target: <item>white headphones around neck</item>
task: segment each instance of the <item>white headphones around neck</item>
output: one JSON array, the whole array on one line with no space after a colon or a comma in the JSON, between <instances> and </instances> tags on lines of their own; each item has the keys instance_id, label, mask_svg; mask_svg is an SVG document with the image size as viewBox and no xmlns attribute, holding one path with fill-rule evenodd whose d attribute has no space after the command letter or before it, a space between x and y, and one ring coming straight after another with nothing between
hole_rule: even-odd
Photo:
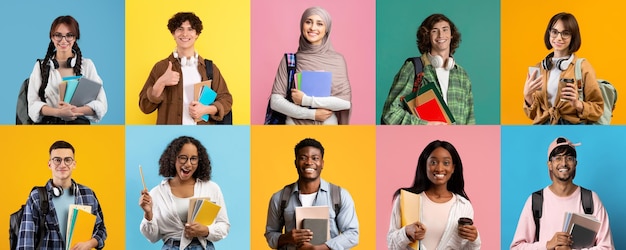
<instances>
[{"instance_id":1,"label":"white headphones around neck","mask_svg":"<svg viewBox=\"0 0 626 250\"><path fill-rule=\"evenodd\" d=\"M553 68L554 64L556 64L558 69L562 71L566 71L568 67L571 62L572 62L573 58L573 54L566 58L554 59L554 52L551 52L551 53L547 55L545 59L542 62L542 67L546 70L550 70ZM555 61L557 62L552 62Z\"/></svg>"},{"instance_id":2,"label":"white headphones around neck","mask_svg":"<svg viewBox=\"0 0 626 250\"><path fill-rule=\"evenodd\" d=\"M74 56L67 59L64 66L68 68L73 68L76 64L76 54L74 51ZM56 59L57 58L51 57L48 62L51 68L58 69L60 65Z\"/></svg>"},{"instance_id":3,"label":"white headphones around neck","mask_svg":"<svg viewBox=\"0 0 626 250\"><path fill-rule=\"evenodd\" d=\"M442 67L446 70L450 70L454 68L455 64L453 57L451 56L446 60L444 60L441 56L437 55L431 55L428 51L427 56L433 67L437 68Z\"/></svg>"},{"instance_id":4,"label":"white headphones around neck","mask_svg":"<svg viewBox=\"0 0 626 250\"><path fill-rule=\"evenodd\" d=\"M197 52L194 52L194 56L189 58L185 57L178 58L180 57L175 49L173 52L173 55L175 58L180 60L181 66L196 66L198 62L198 56Z\"/></svg>"},{"instance_id":5,"label":"white headphones around neck","mask_svg":"<svg viewBox=\"0 0 626 250\"><path fill-rule=\"evenodd\" d=\"M54 186L56 185L52 184L52 193L54 197L59 197L63 195L64 194L64 190L63 188L59 186ZM78 189L77 185L73 180L69 189L69 191L70 195L74 195L78 193L77 189Z\"/></svg>"}]
</instances>

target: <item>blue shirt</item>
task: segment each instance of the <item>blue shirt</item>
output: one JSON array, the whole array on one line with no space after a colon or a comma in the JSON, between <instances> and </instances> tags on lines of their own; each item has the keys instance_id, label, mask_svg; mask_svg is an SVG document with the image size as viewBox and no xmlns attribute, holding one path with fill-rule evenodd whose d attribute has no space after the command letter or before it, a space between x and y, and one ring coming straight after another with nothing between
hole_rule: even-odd
<instances>
[{"instance_id":1,"label":"blue shirt","mask_svg":"<svg viewBox=\"0 0 626 250\"><path fill-rule=\"evenodd\" d=\"M72 192L65 191L60 197L53 197L51 201L54 203L54 206L57 211L57 217L59 224L60 231L62 238L66 238L67 226L67 222L70 204L73 204L75 198L73 194L69 194Z\"/></svg>"},{"instance_id":2,"label":"blue shirt","mask_svg":"<svg viewBox=\"0 0 626 250\"><path fill-rule=\"evenodd\" d=\"M52 180L49 180L45 186L48 192L49 204L49 212L45 219L48 231L46 231L45 226L41 221L40 217L41 209L39 203L39 197L38 190L34 189L30 194L25 207L18 236L17 250L35 249L36 245L36 233L40 230L45 233L40 247L50 250L64 250L66 243L60 232L59 222L54 204L52 201ZM79 184L75 184L78 192L74 194L75 199L73 204L88 205L92 208L91 214L96 215L96 224L92 235L98 242L97 249L102 249L107 236L106 228L104 224L102 210L94 192L89 188Z\"/></svg>"},{"instance_id":3,"label":"blue shirt","mask_svg":"<svg viewBox=\"0 0 626 250\"><path fill-rule=\"evenodd\" d=\"M332 205L329 183L322 179L321 180L320 188L312 206L329 206L330 230L331 239L324 243L331 249L349 249L357 245L359 240L359 225L353 200L347 190L341 187L341 204L340 212L335 216L334 208ZM296 228L295 215L295 207L302 206L299 196L299 188L297 182L287 203L284 213L284 225L280 219L280 206L282 189L273 194L270 201L266 225L265 237L269 246L273 249L278 249L278 240L283 231L283 226L286 233ZM287 245L280 248L283 249L296 249L294 245Z\"/></svg>"}]
</instances>

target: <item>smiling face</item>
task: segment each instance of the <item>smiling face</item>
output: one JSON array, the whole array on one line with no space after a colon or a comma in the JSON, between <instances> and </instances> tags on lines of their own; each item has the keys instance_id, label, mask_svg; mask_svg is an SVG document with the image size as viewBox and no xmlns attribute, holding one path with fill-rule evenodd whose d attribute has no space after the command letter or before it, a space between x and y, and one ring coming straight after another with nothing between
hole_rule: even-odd
<instances>
[{"instance_id":1,"label":"smiling face","mask_svg":"<svg viewBox=\"0 0 626 250\"><path fill-rule=\"evenodd\" d=\"M194 51L194 44L198 37L196 30L192 27L189 21L184 21L179 27L175 29L172 35L177 45L177 51L178 49L180 54L186 51Z\"/></svg>"},{"instance_id":2,"label":"smiling face","mask_svg":"<svg viewBox=\"0 0 626 250\"><path fill-rule=\"evenodd\" d=\"M452 36L451 31L450 24L445 21L438 21L433 27L430 31L431 50L432 53L435 54L445 53L445 54L449 53Z\"/></svg>"},{"instance_id":3,"label":"smiling face","mask_svg":"<svg viewBox=\"0 0 626 250\"><path fill-rule=\"evenodd\" d=\"M54 30L50 38L54 45L58 53L66 53L70 52L75 42L76 34L70 29L68 25L64 23L60 23Z\"/></svg>"},{"instance_id":4,"label":"smiling face","mask_svg":"<svg viewBox=\"0 0 626 250\"><path fill-rule=\"evenodd\" d=\"M197 148L194 144L190 143L183 144L183 146L177 156L176 163L176 178L178 178L182 181L186 181L192 179L193 175L196 170L198 166L198 153Z\"/></svg>"},{"instance_id":5,"label":"smiling face","mask_svg":"<svg viewBox=\"0 0 626 250\"><path fill-rule=\"evenodd\" d=\"M50 155L50 159L48 165L52 172L53 179L62 182L71 179L72 172L76 165L74 158L74 154L70 148L59 148L51 150Z\"/></svg>"},{"instance_id":6,"label":"smiling face","mask_svg":"<svg viewBox=\"0 0 626 250\"><path fill-rule=\"evenodd\" d=\"M319 179L323 168L324 162L322 157L321 152L317 147L307 146L300 149L297 153L295 163L298 174L300 180L313 181Z\"/></svg>"},{"instance_id":7,"label":"smiling face","mask_svg":"<svg viewBox=\"0 0 626 250\"><path fill-rule=\"evenodd\" d=\"M551 178L551 179L555 178L562 182L572 182L575 176L576 172L577 161L575 156L569 155L565 153L561 153L554 156L548 161L548 166Z\"/></svg>"},{"instance_id":8,"label":"smiling face","mask_svg":"<svg viewBox=\"0 0 626 250\"><path fill-rule=\"evenodd\" d=\"M310 43L314 45L322 45L323 39L326 35L326 25L322 18L318 15L312 15L307 17L302 26L302 33L306 40Z\"/></svg>"},{"instance_id":9,"label":"smiling face","mask_svg":"<svg viewBox=\"0 0 626 250\"><path fill-rule=\"evenodd\" d=\"M554 49L555 57L564 57L569 55L569 48L571 41L571 31L566 30L565 26L562 20L559 20L554 23L550 32L550 43Z\"/></svg>"},{"instance_id":10,"label":"smiling face","mask_svg":"<svg viewBox=\"0 0 626 250\"><path fill-rule=\"evenodd\" d=\"M427 159L427 172L426 170L427 177L433 184L435 186L443 185L445 186L452 176L454 172L455 168L452 158L450 154L446 149L442 147L438 147L431 153Z\"/></svg>"}]
</instances>

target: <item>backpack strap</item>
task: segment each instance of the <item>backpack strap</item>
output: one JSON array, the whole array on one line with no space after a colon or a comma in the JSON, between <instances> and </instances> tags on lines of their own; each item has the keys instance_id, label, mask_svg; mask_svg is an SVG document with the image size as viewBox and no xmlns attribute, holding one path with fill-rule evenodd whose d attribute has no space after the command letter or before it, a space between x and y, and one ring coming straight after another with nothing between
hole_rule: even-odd
<instances>
[{"instance_id":1,"label":"backpack strap","mask_svg":"<svg viewBox=\"0 0 626 250\"><path fill-rule=\"evenodd\" d=\"M335 184L329 183L330 187L331 196L331 200L333 204L333 206L335 213L335 219L336 219L340 211L341 207L341 188Z\"/></svg>"},{"instance_id":2,"label":"backpack strap","mask_svg":"<svg viewBox=\"0 0 626 250\"><path fill-rule=\"evenodd\" d=\"M414 83L412 92L417 92L419 89L419 82L420 84L422 79L419 76L419 74L423 72L423 65L422 61L420 57L411 57L406 59L406 62L412 62L414 66L415 75L414 79Z\"/></svg>"},{"instance_id":3,"label":"backpack strap","mask_svg":"<svg viewBox=\"0 0 626 250\"><path fill-rule=\"evenodd\" d=\"M594 210L593 200L592 193L591 191L581 186L581 201L583 209L586 215L587 214L593 214Z\"/></svg>"},{"instance_id":4,"label":"backpack strap","mask_svg":"<svg viewBox=\"0 0 626 250\"><path fill-rule=\"evenodd\" d=\"M575 67L575 79L578 86L578 98L581 102L584 101L584 84L585 86L584 80L582 76L582 62L586 59L584 58L580 58L576 60Z\"/></svg>"},{"instance_id":5,"label":"backpack strap","mask_svg":"<svg viewBox=\"0 0 626 250\"><path fill-rule=\"evenodd\" d=\"M536 242L539 240L540 224L540 218L542 217L543 195L543 189L536 191L532 194L532 208L533 216L535 227L535 235L534 242Z\"/></svg>"},{"instance_id":6,"label":"backpack strap","mask_svg":"<svg viewBox=\"0 0 626 250\"><path fill-rule=\"evenodd\" d=\"M283 226L285 222L284 217L284 211L290 198L296 183L289 184L284 187L281 192L281 197L279 215L280 221ZM335 220L340 212L341 206L341 187L329 182L331 195L331 199L335 213Z\"/></svg>"},{"instance_id":7,"label":"backpack strap","mask_svg":"<svg viewBox=\"0 0 626 250\"><path fill-rule=\"evenodd\" d=\"M297 62L296 61L296 54L294 53L286 53L284 54L286 61L287 73L287 77L288 83L286 93L286 99L290 101L291 102L293 102L291 94L291 89L294 88L294 80Z\"/></svg>"},{"instance_id":8,"label":"backpack strap","mask_svg":"<svg viewBox=\"0 0 626 250\"><path fill-rule=\"evenodd\" d=\"M279 218L282 225L286 224L285 223L284 215L284 211L290 198L292 193L295 186L295 182L290 184L289 184L284 187L281 192L281 198L279 214Z\"/></svg>"},{"instance_id":9,"label":"backpack strap","mask_svg":"<svg viewBox=\"0 0 626 250\"><path fill-rule=\"evenodd\" d=\"M205 62L206 72L208 79L209 80L213 80L213 65L212 60L206 59L204 59Z\"/></svg>"},{"instance_id":10,"label":"backpack strap","mask_svg":"<svg viewBox=\"0 0 626 250\"><path fill-rule=\"evenodd\" d=\"M43 186L37 186L32 188L32 190L37 189L39 198L40 212L41 212L40 217L40 219L44 226L45 230L46 231L42 231L40 227L38 232L35 233L39 235L39 241L36 243L37 247L36 249L40 249L41 244L44 240L45 232L49 231L48 226L48 224L46 220L47 215L49 212L49 203L48 194L46 188Z\"/></svg>"}]
</instances>

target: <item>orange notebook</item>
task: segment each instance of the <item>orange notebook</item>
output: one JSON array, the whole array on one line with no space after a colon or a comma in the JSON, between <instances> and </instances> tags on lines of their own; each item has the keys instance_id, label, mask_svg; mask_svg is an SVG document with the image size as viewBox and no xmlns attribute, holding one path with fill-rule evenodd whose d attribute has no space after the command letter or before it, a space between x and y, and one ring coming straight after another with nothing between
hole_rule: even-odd
<instances>
[{"instance_id":1,"label":"orange notebook","mask_svg":"<svg viewBox=\"0 0 626 250\"><path fill-rule=\"evenodd\" d=\"M407 225L412 224L420 220L421 206L421 199L420 195L401 189L400 192L400 202L401 224L402 228ZM419 241L408 244L413 249L418 249Z\"/></svg>"},{"instance_id":2,"label":"orange notebook","mask_svg":"<svg viewBox=\"0 0 626 250\"><path fill-rule=\"evenodd\" d=\"M66 237L66 249L69 249L78 243L90 240L92 236L96 221L96 215L91 214L91 206L78 205L72 204L69 211L68 218L68 223Z\"/></svg>"}]
</instances>

